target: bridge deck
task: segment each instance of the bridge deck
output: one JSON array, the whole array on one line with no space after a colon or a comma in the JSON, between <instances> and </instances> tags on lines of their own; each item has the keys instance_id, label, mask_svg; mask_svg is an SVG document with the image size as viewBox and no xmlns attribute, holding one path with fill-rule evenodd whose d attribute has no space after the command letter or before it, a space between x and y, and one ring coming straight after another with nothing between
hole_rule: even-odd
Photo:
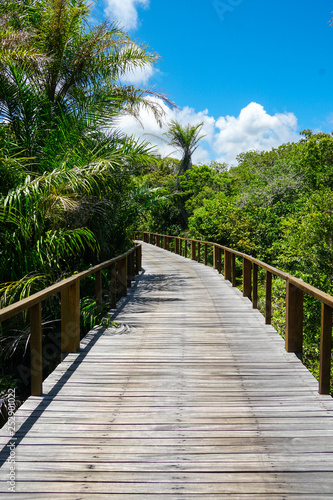
<instances>
[{"instance_id":1,"label":"bridge deck","mask_svg":"<svg viewBox=\"0 0 333 500\"><path fill-rule=\"evenodd\" d=\"M0 471L0 494L2 498L39 499L191 499L243 498L264 499L308 499L333 498L333 399L317 394L317 383L294 355L285 352L283 341L241 294L212 269L157 248L143 244L143 272L114 316L122 325L119 329L95 330L84 339L79 353L69 355L45 382L43 397L31 397L16 413L15 455L16 493L8 492L9 462L4 463ZM1 429L2 459L9 452L7 427Z\"/></svg>"}]
</instances>

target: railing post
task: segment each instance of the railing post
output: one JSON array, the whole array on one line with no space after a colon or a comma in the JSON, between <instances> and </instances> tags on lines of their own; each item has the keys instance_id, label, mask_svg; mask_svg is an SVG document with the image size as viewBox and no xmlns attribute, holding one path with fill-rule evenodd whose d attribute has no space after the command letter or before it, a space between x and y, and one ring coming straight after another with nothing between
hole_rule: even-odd
<instances>
[{"instance_id":1,"label":"railing post","mask_svg":"<svg viewBox=\"0 0 333 500\"><path fill-rule=\"evenodd\" d=\"M151 232L149 235L149 243L152 244L153 244L153 235Z\"/></svg>"},{"instance_id":2,"label":"railing post","mask_svg":"<svg viewBox=\"0 0 333 500\"><path fill-rule=\"evenodd\" d=\"M102 303L103 298L102 281L102 271L100 270L95 273L95 299L97 304L101 305Z\"/></svg>"},{"instance_id":3,"label":"railing post","mask_svg":"<svg viewBox=\"0 0 333 500\"><path fill-rule=\"evenodd\" d=\"M31 365L31 395L37 396L42 394L43 368L42 355L42 324L41 305L41 301L39 303L33 306L29 309L30 313L30 330L31 334L30 339Z\"/></svg>"},{"instance_id":4,"label":"railing post","mask_svg":"<svg viewBox=\"0 0 333 500\"><path fill-rule=\"evenodd\" d=\"M179 239L177 236L175 239L175 253L178 254L179 254Z\"/></svg>"},{"instance_id":5,"label":"railing post","mask_svg":"<svg viewBox=\"0 0 333 500\"><path fill-rule=\"evenodd\" d=\"M253 264L253 282L252 301L252 307L253 309L257 309L258 305L258 265L254 263Z\"/></svg>"},{"instance_id":6,"label":"railing post","mask_svg":"<svg viewBox=\"0 0 333 500\"><path fill-rule=\"evenodd\" d=\"M221 273L221 248L219 247L217 247L217 270L220 275Z\"/></svg>"},{"instance_id":7,"label":"railing post","mask_svg":"<svg viewBox=\"0 0 333 500\"><path fill-rule=\"evenodd\" d=\"M138 275L142 269L142 249L141 245L138 245L136 248L136 274Z\"/></svg>"},{"instance_id":8,"label":"railing post","mask_svg":"<svg viewBox=\"0 0 333 500\"><path fill-rule=\"evenodd\" d=\"M132 252L127 255L127 288L131 288L132 284L132 280L134 279L134 253Z\"/></svg>"},{"instance_id":9,"label":"railing post","mask_svg":"<svg viewBox=\"0 0 333 500\"><path fill-rule=\"evenodd\" d=\"M197 242L197 262L200 263L201 255L201 246L200 242Z\"/></svg>"},{"instance_id":10,"label":"railing post","mask_svg":"<svg viewBox=\"0 0 333 500\"><path fill-rule=\"evenodd\" d=\"M127 258L125 257L118 261L118 283L117 292L118 298L127 296Z\"/></svg>"},{"instance_id":11,"label":"railing post","mask_svg":"<svg viewBox=\"0 0 333 500\"><path fill-rule=\"evenodd\" d=\"M235 287L236 287L236 257L234 253L233 252L231 259L232 257L232 286Z\"/></svg>"},{"instance_id":12,"label":"railing post","mask_svg":"<svg viewBox=\"0 0 333 500\"><path fill-rule=\"evenodd\" d=\"M300 358L302 353L303 333L303 292L287 280L286 289L286 323L285 346L287 352L293 352L298 354Z\"/></svg>"},{"instance_id":13,"label":"railing post","mask_svg":"<svg viewBox=\"0 0 333 500\"><path fill-rule=\"evenodd\" d=\"M252 271L252 262L247 259L243 257L243 297L247 297L251 300L252 285L251 280L252 282L252 275L251 277Z\"/></svg>"},{"instance_id":14,"label":"railing post","mask_svg":"<svg viewBox=\"0 0 333 500\"><path fill-rule=\"evenodd\" d=\"M74 284L66 288L61 291L61 353L75 352L79 349L80 345L80 283L78 279Z\"/></svg>"},{"instance_id":15,"label":"railing post","mask_svg":"<svg viewBox=\"0 0 333 500\"><path fill-rule=\"evenodd\" d=\"M231 254L229 251L225 250L224 251L224 276L225 280L227 280L231 281Z\"/></svg>"},{"instance_id":16,"label":"railing post","mask_svg":"<svg viewBox=\"0 0 333 500\"><path fill-rule=\"evenodd\" d=\"M168 236L164 235L163 242L163 247L166 251L167 249L167 237Z\"/></svg>"},{"instance_id":17,"label":"railing post","mask_svg":"<svg viewBox=\"0 0 333 500\"><path fill-rule=\"evenodd\" d=\"M185 244L184 253L185 258L187 258L187 254L188 250L187 245L188 242L187 239L184 240Z\"/></svg>"},{"instance_id":18,"label":"railing post","mask_svg":"<svg viewBox=\"0 0 333 500\"><path fill-rule=\"evenodd\" d=\"M191 260L196 260L196 242L192 240L191 241Z\"/></svg>"},{"instance_id":19,"label":"railing post","mask_svg":"<svg viewBox=\"0 0 333 500\"><path fill-rule=\"evenodd\" d=\"M207 256L208 252L208 247L207 243L205 243L204 250L204 262L207 267L208 258L208 254Z\"/></svg>"},{"instance_id":20,"label":"railing post","mask_svg":"<svg viewBox=\"0 0 333 500\"><path fill-rule=\"evenodd\" d=\"M156 246L159 247L160 245L160 236L158 235L156 235Z\"/></svg>"},{"instance_id":21,"label":"railing post","mask_svg":"<svg viewBox=\"0 0 333 500\"><path fill-rule=\"evenodd\" d=\"M268 271L266 271L266 292L265 297L266 295L265 302L265 324L271 324L271 320L272 312L271 313L272 305L272 273Z\"/></svg>"},{"instance_id":22,"label":"railing post","mask_svg":"<svg viewBox=\"0 0 333 500\"><path fill-rule=\"evenodd\" d=\"M321 327L320 350L320 360L319 383L319 394L330 394L331 365L332 336L332 313L333 309L322 302L321 307Z\"/></svg>"},{"instance_id":23,"label":"railing post","mask_svg":"<svg viewBox=\"0 0 333 500\"><path fill-rule=\"evenodd\" d=\"M217 269L218 267L218 249L215 244L214 246L213 244L213 269Z\"/></svg>"},{"instance_id":24,"label":"railing post","mask_svg":"<svg viewBox=\"0 0 333 500\"><path fill-rule=\"evenodd\" d=\"M116 309L117 299L117 274L116 265L114 262L110 267L110 282L109 289L110 305L111 309ZM141 248L141 245L140 247L137 248Z\"/></svg>"}]
</instances>

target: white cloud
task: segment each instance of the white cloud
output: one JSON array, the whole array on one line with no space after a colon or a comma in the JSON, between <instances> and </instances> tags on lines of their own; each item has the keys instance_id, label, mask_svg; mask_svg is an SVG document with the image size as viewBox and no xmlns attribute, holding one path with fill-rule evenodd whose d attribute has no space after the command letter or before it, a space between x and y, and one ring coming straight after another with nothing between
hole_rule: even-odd
<instances>
[{"instance_id":1,"label":"white cloud","mask_svg":"<svg viewBox=\"0 0 333 500\"><path fill-rule=\"evenodd\" d=\"M107 5L105 9L105 14L113 20L118 21L123 28L127 30L136 29L138 26L138 17L137 6L140 6L144 8L149 8L149 0L106 0Z\"/></svg>"},{"instance_id":2,"label":"white cloud","mask_svg":"<svg viewBox=\"0 0 333 500\"><path fill-rule=\"evenodd\" d=\"M297 131L297 117L292 113L278 113L270 116L261 105L253 102L241 110L238 117L230 116L220 117L216 120L213 116L210 116L207 109L197 112L193 108L187 107L180 109L170 109L159 99L154 96L153 101L161 106L165 113L164 125L160 128L151 112L144 110L140 113L141 125L131 116L123 116L117 125L128 135L134 135L138 138L144 139L158 146L159 152L162 156L170 155L177 158L181 157L174 149L166 144L163 134L167 129L167 123L174 118L184 125L189 123L193 125L203 122L202 134L207 135L201 142L193 157L194 163L206 163L212 160L236 164L236 157L239 153L251 150L269 150L285 142L298 141L300 137Z\"/></svg>"},{"instance_id":3,"label":"white cloud","mask_svg":"<svg viewBox=\"0 0 333 500\"><path fill-rule=\"evenodd\" d=\"M262 105L253 102L242 109L238 117L231 116L221 117L216 120L216 128L219 129L215 136L213 147L220 160L234 163L234 159L239 153L251 150L269 150L286 142L299 141L299 135L297 132L297 117L292 113L278 113L274 115L269 115L265 110Z\"/></svg>"},{"instance_id":4,"label":"white cloud","mask_svg":"<svg viewBox=\"0 0 333 500\"><path fill-rule=\"evenodd\" d=\"M159 71L152 66L147 64L145 66L132 69L122 76L121 80L126 84L137 86L142 85L147 85L148 81Z\"/></svg>"},{"instance_id":5,"label":"white cloud","mask_svg":"<svg viewBox=\"0 0 333 500\"><path fill-rule=\"evenodd\" d=\"M197 163L209 162L211 154L204 146L204 142L212 143L214 134L214 127L215 121L213 117L208 116L208 109L197 113L193 108L187 107L180 109L175 108L171 109L160 99L156 97L151 97L150 100L161 107L164 113L163 124L161 128L156 121L152 113L146 109L143 109L140 114L140 123L131 116L122 116L116 125L125 133L150 142L158 147L158 151L161 156L171 156L175 158L180 158L180 153L167 144L167 138L163 135L167 130L167 124L174 119L185 125L189 123L193 125L203 122L204 124L201 131L202 135L206 135L205 140L200 145L193 155L193 161Z\"/></svg>"}]
</instances>

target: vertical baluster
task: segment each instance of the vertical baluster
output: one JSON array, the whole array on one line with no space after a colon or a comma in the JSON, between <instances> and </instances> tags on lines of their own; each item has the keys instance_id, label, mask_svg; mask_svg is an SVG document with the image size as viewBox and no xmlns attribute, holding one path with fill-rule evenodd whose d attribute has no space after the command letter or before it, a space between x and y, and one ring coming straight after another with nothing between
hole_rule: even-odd
<instances>
[{"instance_id":1,"label":"vertical baluster","mask_svg":"<svg viewBox=\"0 0 333 500\"><path fill-rule=\"evenodd\" d=\"M142 269L142 249L141 245L138 245L136 248L136 274L138 275Z\"/></svg>"},{"instance_id":2,"label":"vertical baluster","mask_svg":"<svg viewBox=\"0 0 333 500\"><path fill-rule=\"evenodd\" d=\"M332 334L332 308L327 305L322 303L321 306L321 328L320 351L320 362L319 385L319 394L330 394L331 365Z\"/></svg>"},{"instance_id":3,"label":"vertical baluster","mask_svg":"<svg viewBox=\"0 0 333 500\"><path fill-rule=\"evenodd\" d=\"M252 286L252 282L251 284L252 278L252 262L247 259L243 257L243 296L246 297L251 298Z\"/></svg>"},{"instance_id":4,"label":"vertical baluster","mask_svg":"<svg viewBox=\"0 0 333 500\"><path fill-rule=\"evenodd\" d=\"M80 283L78 279L74 284L69 286L61 291L61 353L75 352L79 349L80 345L80 289L79 287Z\"/></svg>"},{"instance_id":5,"label":"vertical baluster","mask_svg":"<svg viewBox=\"0 0 333 500\"><path fill-rule=\"evenodd\" d=\"M218 268L218 249L216 245L213 245L213 268L216 269Z\"/></svg>"},{"instance_id":6,"label":"vertical baluster","mask_svg":"<svg viewBox=\"0 0 333 500\"><path fill-rule=\"evenodd\" d=\"M236 287L236 256L233 252L232 254L232 286L235 287Z\"/></svg>"},{"instance_id":7,"label":"vertical baluster","mask_svg":"<svg viewBox=\"0 0 333 500\"><path fill-rule=\"evenodd\" d=\"M200 263L200 259L201 247L200 242L197 242L197 262Z\"/></svg>"},{"instance_id":8,"label":"vertical baluster","mask_svg":"<svg viewBox=\"0 0 333 500\"><path fill-rule=\"evenodd\" d=\"M208 257L208 247L207 243L205 243L204 250L204 262L207 267Z\"/></svg>"},{"instance_id":9,"label":"vertical baluster","mask_svg":"<svg viewBox=\"0 0 333 500\"><path fill-rule=\"evenodd\" d=\"M192 240L191 241L191 258L192 260L196 260L196 242Z\"/></svg>"},{"instance_id":10,"label":"vertical baluster","mask_svg":"<svg viewBox=\"0 0 333 500\"><path fill-rule=\"evenodd\" d=\"M117 301L117 274L116 263L112 263L110 267L110 280L109 289L110 305L111 309L116 309ZM141 248L141 246L140 246L136 248Z\"/></svg>"},{"instance_id":11,"label":"vertical baluster","mask_svg":"<svg viewBox=\"0 0 333 500\"><path fill-rule=\"evenodd\" d=\"M41 303L39 303L29 308L30 316L30 330L31 334L30 341L31 365L31 395L37 396L42 394L43 368L42 355L42 326Z\"/></svg>"},{"instance_id":12,"label":"vertical baluster","mask_svg":"<svg viewBox=\"0 0 333 500\"><path fill-rule=\"evenodd\" d=\"M286 324L285 347L288 352L295 352L300 358L302 354L303 330L303 292L287 280L286 293Z\"/></svg>"},{"instance_id":13,"label":"vertical baluster","mask_svg":"<svg viewBox=\"0 0 333 500\"><path fill-rule=\"evenodd\" d=\"M258 305L258 265L254 263L253 266L253 290L252 305L253 309L257 309Z\"/></svg>"},{"instance_id":14,"label":"vertical baluster","mask_svg":"<svg viewBox=\"0 0 333 500\"><path fill-rule=\"evenodd\" d=\"M272 273L268 271L266 271L266 289L265 310L265 323L267 324L271 324L271 320L272 312L271 314L272 306Z\"/></svg>"},{"instance_id":15,"label":"vertical baluster","mask_svg":"<svg viewBox=\"0 0 333 500\"><path fill-rule=\"evenodd\" d=\"M227 280L231 281L231 255L229 251L225 250L224 251L224 276L225 280Z\"/></svg>"}]
</instances>

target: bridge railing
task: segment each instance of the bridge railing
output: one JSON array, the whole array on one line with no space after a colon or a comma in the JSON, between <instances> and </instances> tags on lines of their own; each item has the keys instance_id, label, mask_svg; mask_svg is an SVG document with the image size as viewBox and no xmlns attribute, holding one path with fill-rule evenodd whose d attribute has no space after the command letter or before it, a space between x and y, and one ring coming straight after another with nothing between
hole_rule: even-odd
<instances>
[{"instance_id":1,"label":"bridge railing","mask_svg":"<svg viewBox=\"0 0 333 500\"><path fill-rule=\"evenodd\" d=\"M209 252L213 254L213 267L221 274L223 257L223 263L224 279L231 281L232 286L236 286L236 257L242 260L242 288L243 296L252 300L252 308L258 308L258 269L264 270L266 275L265 284L265 324L271 324L272 310L272 276L278 277L286 281L286 314L285 347L288 352L293 352L300 356L303 349L303 297L305 293L317 299L321 304L320 366L319 371L319 394L330 394L331 366L333 297L326 293L289 274L267 264L251 256L215 243L175 236L164 235L146 232L137 232L135 237L140 238L145 242L156 245L197 261L207 265Z\"/></svg>"},{"instance_id":2,"label":"bridge railing","mask_svg":"<svg viewBox=\"0 0 333 500\"><path fill-rule=\"evenodd\" d=\"M22 300L0 309L0 323L28 309L30 317L30 343L31 395L42 395L43 368L42 343L42 302L51 296L60 292L61 308L61 353L77 352L80 345L80 281L88 276L95 275L95 298L97 303L101 304L103 299L102 278L102 270L108 270L109 276L109 291L111 302L110 307L115 309L117 301L122 297L127 295L127 288L131 286L131 282L141 269L142 256L141 251L141 244L137 243L134 247L123 254L74 275L44 289Z\"/></svg>"}]
</instances>

